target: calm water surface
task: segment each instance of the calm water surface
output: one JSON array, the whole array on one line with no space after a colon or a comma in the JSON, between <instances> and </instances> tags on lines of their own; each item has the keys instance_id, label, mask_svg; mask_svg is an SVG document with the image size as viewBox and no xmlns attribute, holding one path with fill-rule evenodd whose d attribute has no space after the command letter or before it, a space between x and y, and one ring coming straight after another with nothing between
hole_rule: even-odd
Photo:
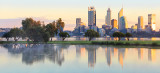
<instances>
[{"instance_id":1,"label":"calm water surface","mask_svg":"<svg viewBox=\"0 0 160 73\"><path fill-rule=\"evenodd\" d=\"M31 44L32 45L22 44L8 44L4 45L0 45L0 73L160 73L160 49L148 48L126 48L114 47L95 45L76 45L48 44L39 44L35 45Z\"/></svg>"}]
</instances>

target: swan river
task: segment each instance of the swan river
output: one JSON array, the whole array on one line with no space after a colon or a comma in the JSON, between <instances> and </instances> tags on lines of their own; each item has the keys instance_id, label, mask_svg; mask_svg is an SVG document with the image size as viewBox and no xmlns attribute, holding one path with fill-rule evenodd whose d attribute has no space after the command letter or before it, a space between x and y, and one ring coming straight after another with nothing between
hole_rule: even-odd
<instances>
[{"instance_id":1,"label":"swan river","mask_svg":"<svg viewBox=\"0 0 160 73\"><path fill-rule=\"evenodd\" d=\"M135 47L137 48L127 47L108 46L104 45L75 45L55 44L1 44L0 47L0 73L160 73L160 49L150 48L152 47L146 48L141 48Z\"/></svg>"}]
</instances>

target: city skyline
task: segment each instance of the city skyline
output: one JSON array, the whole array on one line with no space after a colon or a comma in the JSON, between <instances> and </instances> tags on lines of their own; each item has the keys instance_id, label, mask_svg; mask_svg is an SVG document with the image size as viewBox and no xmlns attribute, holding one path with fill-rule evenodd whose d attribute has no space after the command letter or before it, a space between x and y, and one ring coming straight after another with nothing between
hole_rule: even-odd
<instances>
[{"instance_id":1,"label":"city skyline","mask_svg":"<svg viewBox=\"0 0 160 73\"><path fill-rule=\"evenodd\" d=\"M105 17L107 9L110 8L112 12L112 18L118 20L118 16L117 14L120 9L121 9L123 3L124 14L127 18L129 27L130 27L133 25L138 23L137 19L139 15L140 16L143 16L144 20L144 26L148 24L148 14L156 14L156 30L159 30L160 25L160 21L158 21L160 18L159 14L157 13L160 13L160 10L158 10L158 2L160 1L156 0L151 1L147 0L135 1L128 0L130 1L119 1L119 0L107 1L102 0L98 1L91 1L93 2L87 1L77 1L69 0L65 1L67 3L69 3L69 4L65 4L61 6L59 6L55 3L60 3L65 0L55 1L47 0L39 0L39 2L37 3L38 0L34 1L32 2L34 3L28 3L31 2L30 0L26 1L22 1L16 0L18 1L11 1L8 0L0 2L0 6L1 11L0 14L0 27L2 28L9 27L13 28L14 26L16 27L20 27L21 25L21 18L24 19L27 17L35 17L41 19L41 21L45 21L45 23L51 22L56 19L61 18L63 19L66 25L65 30L73 30L73 29L76 25L76 18L82 18L82 21L87 24L88 24L88 15L87 11L88 11L87 7L92 6L94 6L96 9L97 21L97 25L100 29L104 23L105 25ZM50 5L49 1L50 2L54 2L54 5ZM71 4L69 2L73 2L73 4ZM64 15L64 10L66 11ZM44 5L40 5L43 4L44 1ZM16 20L17 18L17 21L13 21ZM114 1L115 1L117 2L115 3ZM35 3L36 3L38 4L34 4ZM81 5L82 4L84 5ZM74 6L76 7L73 7Z\"/></svg>"}]
</instances>

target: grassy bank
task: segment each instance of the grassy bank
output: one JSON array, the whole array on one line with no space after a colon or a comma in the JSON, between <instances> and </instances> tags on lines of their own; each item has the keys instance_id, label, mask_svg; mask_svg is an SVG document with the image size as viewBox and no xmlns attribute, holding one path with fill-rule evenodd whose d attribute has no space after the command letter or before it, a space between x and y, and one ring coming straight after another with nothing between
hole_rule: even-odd
<instances>
[{"instance_id":1,"label":"grassy bank","mask_svg":"<svg viewBox=\"0 0 160 73\"><path fill-rule=\"evenodd\" d=\"M130 46L128 45L139 46L160 46L160 41L93 41L92 44L96 44L107 45L127 45Z\"/></svg>"},{"instance_id":2,"label":"grassy bank","mask_svg":"<svg viewBox=\"0 0 160 73\"><path fill-rule=\"evenodd\" d=\"M131 46L129 45L136 46L160 46L160 41L49 41L51 42L47 42L47 44L89 44L104 45L124 45ZM29 42L23 41L17 41L19 42L10 41L6 42L8 41L0 41L0 44L4 44L15 43L22 44L26 44ZM28 43L32 44L36 44L38 43L30 42ZM40 42L37 44L44 44L44 42Z\"/></svg>"},{"instance_id":3,"label":"grassy bank","mask_svg":"<svg viewBox=\"0 0 160 73\"><path fill-rule=\"evenodd\" d=\"M46 43L48 44L92 44L92 42L90 41L50 41L48 42ZM32 44L46 44L45 42L35 42L29 41L31 42L23 41L16 41L18 42L10 41L0 41L0 44L29 44L27 43Z\"/></svg>"}]
</instances>

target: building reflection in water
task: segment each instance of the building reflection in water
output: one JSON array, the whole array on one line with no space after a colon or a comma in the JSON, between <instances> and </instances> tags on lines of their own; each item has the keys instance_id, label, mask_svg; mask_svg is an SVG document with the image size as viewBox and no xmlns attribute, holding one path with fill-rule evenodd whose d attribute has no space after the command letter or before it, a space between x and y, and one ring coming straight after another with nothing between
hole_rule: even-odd
<instances>
[{"instance_id":1,"label":"building reflection in water","mask_svg":"<svg viewBox=\"0 0 160 73\"><path fill-rule=\"evenodd\" d=\"M148 60L154 62L156 61L156 50L154 49L148 49Z\"/></svg>"},{"instance_id":2,"label":"building reflection in water","mask_svg":"<svg viewBox=\"0 0 160 73\"><path fill-rule=\"evenodd\" d=\"M85 56L86 49L84 49L86 48L80 45L76 45L76 55L77 57L84 56Z\"/></svg>"},{"instance_id":3,"label":"building reflection in water","mask_svg":"<svg viewBox=\"0 0 160 73\"><path fill-rule=\"evenodd\" d=\"M143 60L143 49L145 48L138 48L138 59Z\"/></svg>"},{"instance_id":4,"label":"building reflection in water","mask_svg":"<svg viewBox=\"0 0 160 73\"><path fill-rule=\"evenodd\" d=\"M111 63L111 49L113 48L106 48L105 51L106 56L107 60L107 63L110 67Z\"/></svg>"},{"instance_id":5,"label":"building reflection in water","mask_svg":"<svg viewBox=\"0 0 160 73\"><path fill-rule=\"evenodd\" d=\"M94 67L96 62L96 49L89 49L88 52L88 66L90 67Z\"/></svg>"},{"instance_id":6,"label":"building reflection in water","mask_svg":"<svg viewBox=\"0 0 160 73\"><path fill-rule=\"evenodd\" d=\"M121 63L122 69L123 67L123 62L125 54L125 50L127 50L125 48L122 48L118 49L118 58L120 65Z\"/></svg>"}]
</instances>

